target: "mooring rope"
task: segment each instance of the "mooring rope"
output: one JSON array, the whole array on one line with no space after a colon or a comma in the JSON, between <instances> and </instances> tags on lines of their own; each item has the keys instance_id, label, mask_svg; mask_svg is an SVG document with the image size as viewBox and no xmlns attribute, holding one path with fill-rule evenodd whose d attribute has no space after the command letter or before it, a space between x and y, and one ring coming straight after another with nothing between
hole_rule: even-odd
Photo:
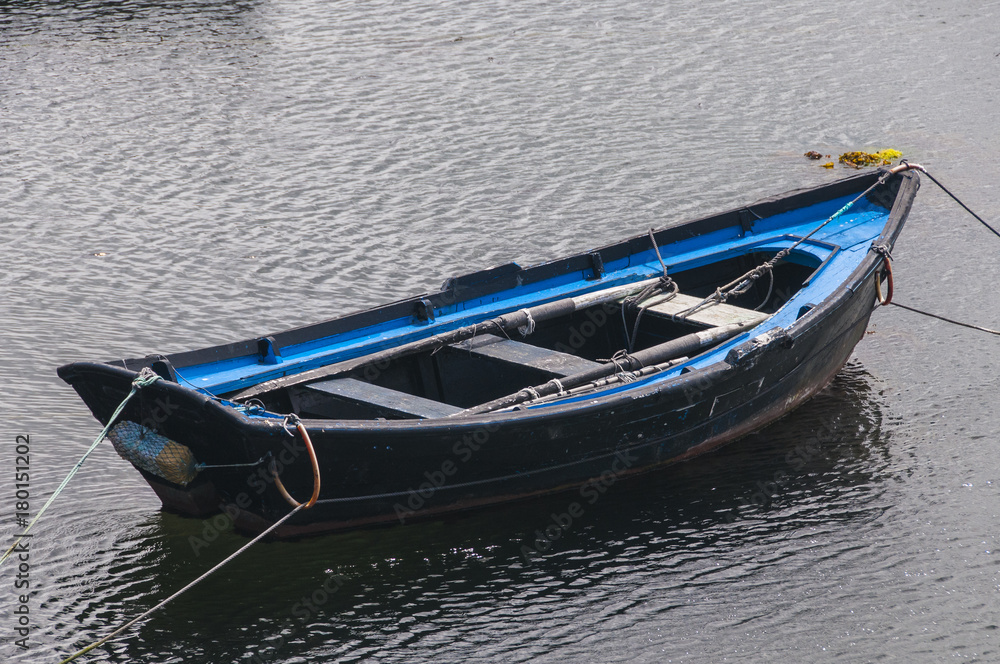
<instances>
[{"instance_id":1,"label":"mooring rope","mask_svg":"<svg viewBox=\"0 0 1000 664\"><path fill-rule=\"evenodd\" d=\"M60 664L66 664L76 659L82 655L102 645L123 632L133 625L160 609L170 602L214 573L272 532L300 510L305 508L306 504L300 504L283 517L238 550L200 576L153 607L120 627L106 636L73 654L60 662Z\"/></svg>"},{"instance_id":2,"label":"mooring rope","mask_svg":"<svg viewBox=\"0 0 1000 664\"><path fill-rule=\"evenodd\" d=\"M732 295L740 295L748 292L751 286L763 275L772 272L776 264L787 256L800 245L850 209L857 202L883 183L891 176L903 170L918 169L923 171L922 167L901 162L900 166L891 169L879 177L874 183L812 230L806 235L797 239L794 243L776 253L772 258L725 285L716 289L713 293L686 310L674 314L674 318L684 318L707 306L723 303Z\"/></svg>"},{"instance_id":3,"label":"mooring rope","mask_svg":"<svg viewBox=\"0 0 1000 664\"><path fill-rule=\"evenodd\" d=\"M648 234L656 256L661 266L664 280L668 278L668 270L660 252L654 233L654 229L650 228Z\"/></svg>"},{"instance_id":4,"label":"mooring rope","mask_svg":"<svg viewBox=\"0 0 1000 664\"><path fill-rule=\"evenodd\" d=\"M257 536L225 559L153 607L96 642L82 649L65 659L59 664L66 664L107 642L130 627L158 610L217 571L279 527L300 510L309 509L315 504L318 498L321 484L318 463L314 448L305 426L295 414L287 416L283 425L289 434L288 425L292 423L305 442L313 470L314 480L313 492L310 499L305 504L294 501L281 484L277 474L273 468L275 483L284 497L292 503L293 509ZM117 410L112 419L118 415Z\"/></svg>"},{"instance_id":5,"label":"mooring rope","mask_svg":"<svg viewBox=\"0 0 1000 664\"><path fill-rule=\"evenodd\" d=\"M889 285L889 294L886 298L882 298L880 286L877 291L880 302L883 306L893 305L909 311L933 318L959 326L984 332L995 335L1000 336L1000 331L969 323L962 322L896 302L891 300L892 287L891 256L886 245L873 245L872 249L883 256L884 263ZM922 166L917 164L910 164L905 160L901 160L900 165L923 173L972 216L995 235L1000 237L1000 233L971 209L962 201Z\"/></svg>"},{"instance_id":6,"label":"mooring rope","mask_svg":"<svg viewBox=\"0 0 1000 664\"><path fill-rule=\"evenodd\" d=\"M913 169L918 170L926 175L939 187L956 202L984 226L997 236L1000 237L1000 232L984 220L974 212L963 202L923 167L918 165L910 165L903 159L900 164L907 164Z\"/></svg>"},{"instance_id":7,"label":"mooring rope","mask_svg":"<svg viewBox=\"0 0 1000 664\"><path fill-rule=\"evenodd\" d=\"M956 325L981 331L991 334L1000 336L1000 331L995 330L964 322L958 321L942 316L901 304L893 301L890 304L915 313L934 318Z\"/></svg>"},{"instance_id":8,"label":"mooring rope","mask_svg":"<svg viewBox=\"0 0 1000 664\"><path fill-rule=\"evenodd\" d=\"M132 383L130 392L119 405L109 419L107 424L77 463L71 470L10 548L4 554L0 561L0 565L7 559L30 530L78 471L89 456L104 439L126 405L139 390L152 384L162 378L147 367L142 369Z\"/></svg>"}]
</instances>

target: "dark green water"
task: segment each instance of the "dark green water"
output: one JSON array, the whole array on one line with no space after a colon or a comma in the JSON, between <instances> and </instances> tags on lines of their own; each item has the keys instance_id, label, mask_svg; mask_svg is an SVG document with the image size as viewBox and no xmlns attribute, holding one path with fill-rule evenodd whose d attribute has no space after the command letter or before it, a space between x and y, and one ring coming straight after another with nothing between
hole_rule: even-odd
<instances>
[{"instance_id":1,"label":"dark green water","mask_svg":"<svg viewBox=\"0 0 1000 664\"><path fill-rule=\"evenodd\" d=\"M987 219L999 220L1000 6L785 2L359 4L300 1L48 2L0 1L0 535L15 533L15 438L31 436L31 510L37 510L101 428L54 370L64 362L178 351L260 335L435 288L450 275L511 260L527 264L849 173L822 169L801 154L892 147L926 166ZM1000 597L997 339L894 309L882 309L848 366L827 391L784 420L733 447L646 479L613 486L537 558L522 554L569 504L559 497L450 521L258 546L164 610L82 662L447 662L456 661L889 662L996 661ZM151 607L247 541L208 522L160 513L158 500L129 466L103 445L37 527L32 544L29 650L16 646L16 569L0 567L0 660L54 663ZM1000 328L1000 243L926 181L894 254L898 301Z\"/></svg>"}]
</instances>

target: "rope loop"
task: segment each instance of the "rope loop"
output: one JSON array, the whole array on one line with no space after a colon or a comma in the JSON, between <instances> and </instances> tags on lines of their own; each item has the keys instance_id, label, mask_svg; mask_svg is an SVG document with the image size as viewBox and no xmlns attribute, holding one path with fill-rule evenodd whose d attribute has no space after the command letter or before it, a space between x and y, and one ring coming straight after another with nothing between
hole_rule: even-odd
<instances>
[{"instance_id":1,"label":"rope loop","mask_svg":"<svg viewBox=\"0 0 1000 664\"><path fill-rule=\"evenodd\" d=\"M620 349L611 358L601 359L597 360L602 363L613 363L617 369L617 373L628 373L631 368L643 368L643 364L625 349ZM626 368L622 363L627 360L630 368Z\"/></svg>"},{"instance_id":2,"label":"rope loop","mask_svg":"<svg viewBox=\"0 0 1000 664\"><path fill-rule=\"evenodd\" d=\"M615 366L617 370L615 374L622 383L629 383L635 381L637 378L636 374L630 369L634 367L642 368L643 364L626 350L619 350L610 360ZM627 361L629 369L627 368L622 364Z\"/></svg>"},{"instance_id":3,"label":"rope loop","mask_svg":"<svg viewBox=\"0 0 1000 664\"><path fill-rule=\"evenodd\" d=\"M662 269L662 274L658 281L647 286L641 292L624 298L621 305L621 313L627 349L631 350L634 346L643 314L649 305L643 305L643 302L666 293L661 302L673 299L679 291L679 286L668 274L668 268L663 259L656 241L653 229L649 228L648 236L653 249ZM631 335L626 315L626 311L635 313Z\"/></svg>"},{"instance_id":4,"label":"rope loop","mask_svg":"<svg viewBox=\"0 0 1000 664\"><path fill-rule=\"evenodd\" d=\"M894 287L891 263L892 258L889 246L883 243L877 244L872 243L870 250L884 258L882 263L876 272L876 293L878 301L882 306L888 306L892 300ZM881 285L883 274L887 280L887 286L888 290L887 294L883 297Z\"/></svg>"},{"instance_id":5,"label":"rope loop","mask_svg":"<svg viewBox=\"0 0 1000 664\"><path fill-rule=\"evenodd\" d=\"M557 378L554 378L548 382L558 389L558 395L562 395L566 393L566 391L561 381Z\"/></svg>"},{"instance_id":6,"label":"rope loop","mask_svg":"<svg viewBox=\"0 0 1000 664\"><path fill-rule=\"evenodd\" d=\"M523 388L522 392L526 394L532 400L536 400L540 398L539 394L533 387Z\"/></svg>"},{"instance_id":7,"label":"rope loop","mask_svg":"<svg viewBox=\"0 0 1000 664\"><path fill-rule=\"evenodd\" d=\"M266 408L263 402L255 398L251 398L244 402L245 412L248 414L257 414L266 412Z\"/></svg>"}]
</instances>

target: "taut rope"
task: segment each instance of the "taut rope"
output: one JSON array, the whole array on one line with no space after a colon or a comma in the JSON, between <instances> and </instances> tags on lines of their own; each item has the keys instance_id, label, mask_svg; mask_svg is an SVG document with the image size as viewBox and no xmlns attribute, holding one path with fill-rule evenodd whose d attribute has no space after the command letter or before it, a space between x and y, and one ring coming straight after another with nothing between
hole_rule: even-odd
<instances>
[{"instance_id":1,"label":"taut rope","mask_svg":"<svg viewBox=\"0 0 1000 664\"><path fill-rule=\"evenodd\" d=\"M129 401L139 390L156 382L161 377L148 368L144 368L132 382L130 392L113 412L106 425L88 449L64 479L10 548L0 558L0 565L6 560L42 515L68 484L82 466L85 461L105 437Z\"/></svg>"}]
</instances>

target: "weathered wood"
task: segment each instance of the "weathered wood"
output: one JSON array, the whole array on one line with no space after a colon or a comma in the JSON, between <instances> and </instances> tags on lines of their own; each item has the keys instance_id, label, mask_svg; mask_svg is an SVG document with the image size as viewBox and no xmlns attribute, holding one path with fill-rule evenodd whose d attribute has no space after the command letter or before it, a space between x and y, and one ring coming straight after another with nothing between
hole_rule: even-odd
<instances>
[{"instance_id":1,"label":"weathered wood","mask_svg":"<svg viewBox=\"0 0 1000 664\"><path fill-rule=\"evenodd\" d=\"M472 355L516 365L529 367L557 377L567 376L580 373L602 365L578 356L545 348L514 340L501 338L495 335L483 335L455 345L456 349L469 351Z\"/></svg>"},{"instance_id":2,"label":"weathered wood","mask_svg":"<svg viewBox=\"0 0 1000 664\"><path fill-rule=\"evenodd\" d=\"M357 379L346 377L317 382L302 386L297 398L304 407L322 412L325 405L328 410L331 401L338 402L365 414L363 418L382 417L428 419L443 417L462 411L460 408L414 395L383 387Z\"/></svg>"},{"instance_id":3,"label":"weathered wood","mask_svg":"<svg viewBox=\"0 0 1000 664\"><path fill-rule=\"evenodd\" d=\"M599 380L614 373L637 370L647 366L664 363L681 356L694 356L705 349L718 344L750 328L749 322L732 324L692 333L649 348L636 351L604 364L593 363L593 368L560 379L558 383L551 381L528 388L448 416L451 417L481 414L491 412L543 397Z\"/></svg>"},{"instance_id":4,"label":"weathered wood","mask_svg":"<svg viewBox=\"0 0 1000 664\"><path fill-rule=\"evenodd\" d=\"M769 314L724 303L710 304L689 315L683 316L678 315L702 302L703 299L679 293L669 300L667 295L654 296L641 305L649 305L646 309L646 315L655 314L667 317L677 316L686 320L712 327L716 327L733 324L755 325L768 318Z\"/></svg>"}]
</instances>

